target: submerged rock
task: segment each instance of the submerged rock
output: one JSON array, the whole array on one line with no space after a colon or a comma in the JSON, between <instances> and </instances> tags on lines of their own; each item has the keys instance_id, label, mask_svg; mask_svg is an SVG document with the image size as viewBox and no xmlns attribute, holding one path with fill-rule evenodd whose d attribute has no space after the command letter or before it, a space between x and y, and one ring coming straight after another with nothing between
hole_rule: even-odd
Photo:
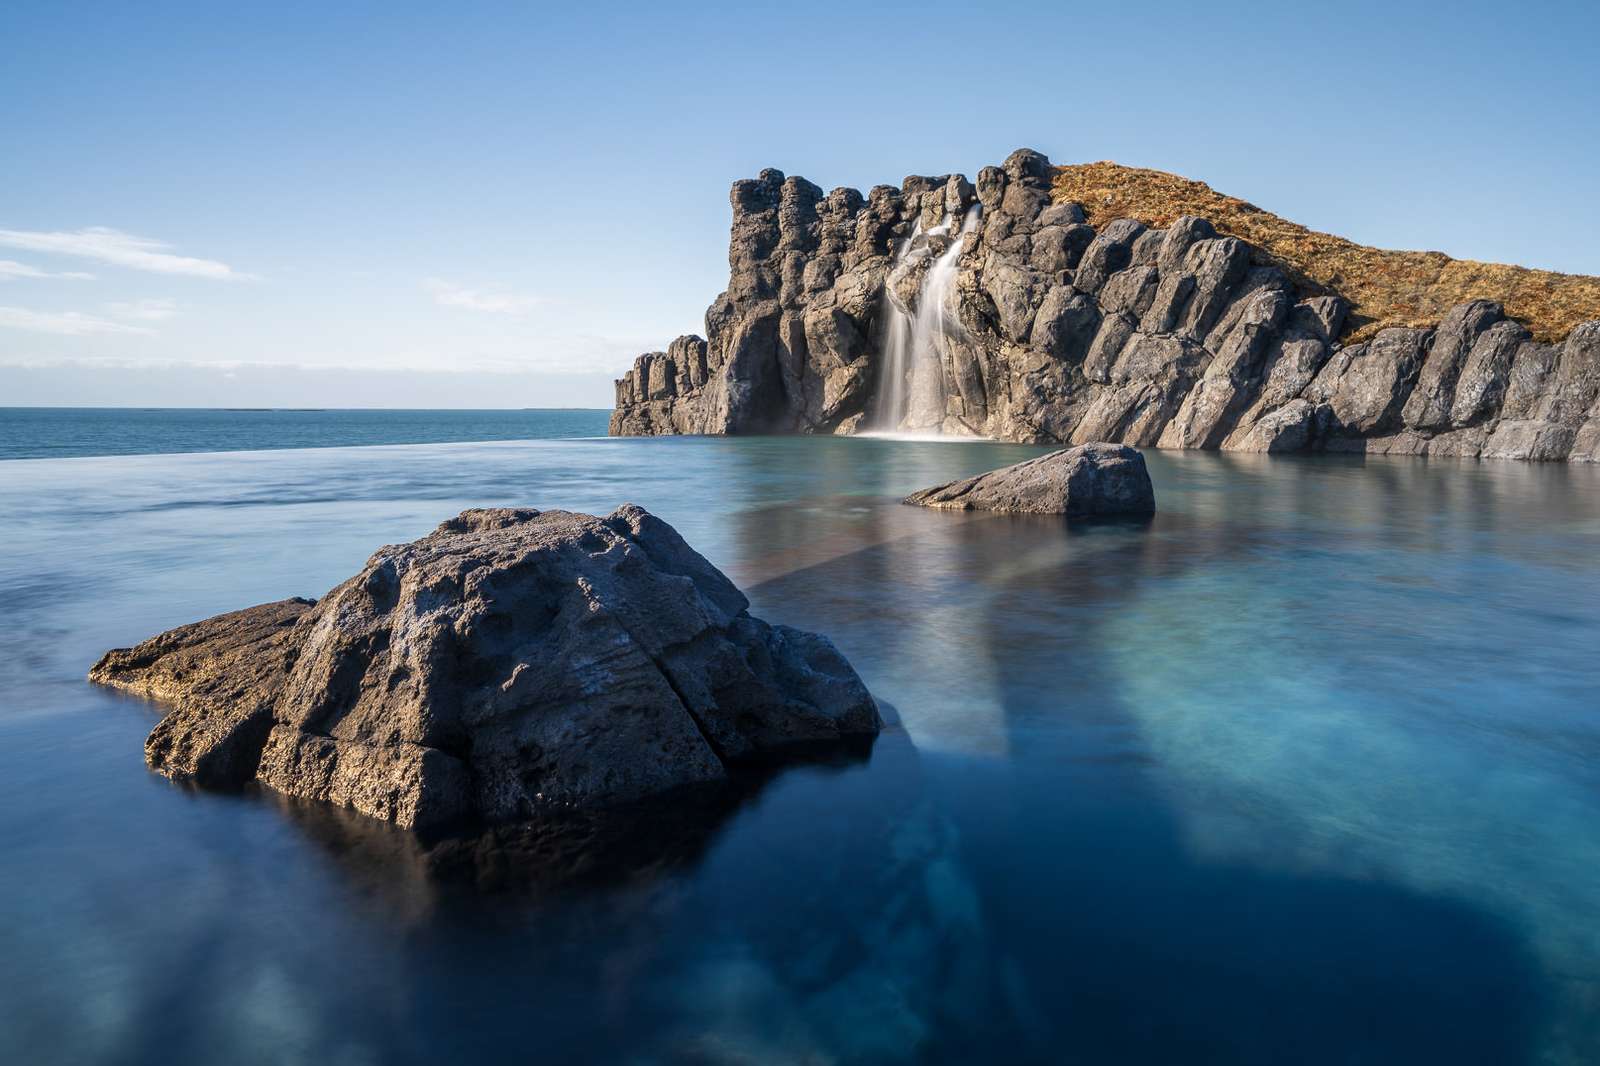
<instances>
[{"instance_id":1,"label":"submerged rock","mask_svg":"<svg viewBox=\"0 0 1600 1066\"><path fill-rule=\"evenodd\" d=\"M1087 443L973 477L919 491L906 498L906 503L935 508L1063 515L1078 517L1121 516L1148 516L1155 512L1154 491L1142 453L1125 445Z\"/></svg>"},{"instance_id":2,"label":"submerged rock","mask_svg":"<svg viewBox=\"0 0 1600 1066\"><path fill-rule=\"evenodd\" d=\"M876 704L850 665L826 638L752 618L744 594L665 523L631 504L606 517L530 510L468 510L416 542L382 548L363 569L319 601L289 600L210 618L106 655L90 672L91 680L176 704L146 742L147 762L160 773L213 786L239 786L253 780L289 796L337 804L408 827L432 827L469 819L502 824L559 809L589 809L627 803L682 787L720 783L732 765L878 733Z\"/></svg>"}]
</instances>

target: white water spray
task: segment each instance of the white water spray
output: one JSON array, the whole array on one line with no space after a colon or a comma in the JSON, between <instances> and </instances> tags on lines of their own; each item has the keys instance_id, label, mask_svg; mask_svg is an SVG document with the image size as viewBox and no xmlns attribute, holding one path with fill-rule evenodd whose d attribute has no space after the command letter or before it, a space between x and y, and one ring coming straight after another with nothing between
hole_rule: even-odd
<instances>
[{"instance_id":1,"label":"white water spray","mask_svg":"<svg viewBox=\"0 0 1600 1066\"><path fill-rule=\"evenodd\" d=\"M883 308L885 364L874 411L874 427L878 432L908 430L938 433L944 418L944 371L949 337L962 331L959 321L948 313L948 302L958 274L957 263L966 235L976 228L981 212L975 203L967 212L958 235L925 273L914 307L904 308L895 297L893 278L929 255L929 239L949 232L954 220L951 215L923 236L919 224L898 250L884 286Z\"/></svg>"}]
</instances>

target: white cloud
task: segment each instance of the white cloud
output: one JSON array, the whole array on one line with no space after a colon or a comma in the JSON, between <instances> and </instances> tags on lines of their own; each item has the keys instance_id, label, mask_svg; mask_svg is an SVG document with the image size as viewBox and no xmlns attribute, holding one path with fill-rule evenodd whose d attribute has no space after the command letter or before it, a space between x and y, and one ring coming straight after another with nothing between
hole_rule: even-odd
<instances>
[{"instance_id":1,"label":"white cloud","mask_svg":"<svg viewBox=\"0 0 1600 1066\"><path fill-rule=\"evenodd\" d=\"M106 310L114 317L142 321L162 321L173 317L177 312L176 301L169 299L147 299L130 302L115 302L106 304Z\"/></svg>"},{"instance_id":2,"label":"white cloud","mask_svg":"<svg viewBox=\"0 0 1600 1066\"><path fill-rule=\"evenodd\" d=\"M438 304L477 312L508 314L523 314L540 302L538 298L505 293L483 292L438 279L429 279L423 282L424 289L431 293Z\"/></svg>"},{"instance_id":3,"label":"white cloud","mask_svg":"<svg viewBox=\"0 0 1600 1066\"><path fill-rule=\"evenodd\" d=\"M36 279L83 280L94 280L94 274L79 272L52 272L17 261L0 259L0 282L19 278Z\"/></svg>"},{"instance_id":4,"label":"white cloud","mask_svg":"<svg viewBox=\"0 0 1600 1066\"><path fill-rule=\"evenodd\" d=\"M32 251L85 258L142 271L227 280L245 280L254 276L237 272L226 264L216 261L173 254L168 243L102 227L92 227L71 231L27 231L0 229L0 246Z\"/></svg>"},{"instance_id":5,"label":"white cloud","mask_svg":"<svg viewBox=\"0 0 1600 1066\"><path fill-rule=\"evenodd\" d=\"M12 307L0 307L0 328L9 328L44 333L73 336L96 334L152 334L152 330L79 312L44 312Z\"/></svg>"}]
</instances>

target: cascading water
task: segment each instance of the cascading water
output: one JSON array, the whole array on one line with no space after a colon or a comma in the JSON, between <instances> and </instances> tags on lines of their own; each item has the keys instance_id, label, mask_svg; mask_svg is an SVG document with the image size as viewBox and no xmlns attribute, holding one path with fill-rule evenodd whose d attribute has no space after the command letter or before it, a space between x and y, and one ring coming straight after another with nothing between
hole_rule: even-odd
<instances>
[{"instance_id":1,"label":"cascading water","mask_svg":"<svg viewBox=\"0 0 1600 1066\"><path fill-rule=\"evenodd\" d=\"M876 398L872 427L879 432L897 430L909 407L909 388L913 358L913 320L895 292L895 280L927 253L927 247L919 218L912 232L898 247L884 282L880 320L883 324L882 340L883 368ZM930 231L929 237L949 230L949 219Z\"/></svg>"},{"instance_id":2,"label":"cascading water","mask_svg":"<svg viewBox=\"0 0 1600 1066\"><path fill-rule=\"evenodd\" d=\"M952 215L923 235L919 224L898 250L884 287L882 316L884 369L876 401L873 424L877 432L914 431L938 433L944 418L943 366L949 337L962 329L958 321L947 313L948 301L958 274L957 263L966 235L976 228L981 212L975 203L967 212L958 235L925 272L913 308L902 306L893 281L930 254L930 239L950 232L954 220Z\"/></svg>"}]
</instances>

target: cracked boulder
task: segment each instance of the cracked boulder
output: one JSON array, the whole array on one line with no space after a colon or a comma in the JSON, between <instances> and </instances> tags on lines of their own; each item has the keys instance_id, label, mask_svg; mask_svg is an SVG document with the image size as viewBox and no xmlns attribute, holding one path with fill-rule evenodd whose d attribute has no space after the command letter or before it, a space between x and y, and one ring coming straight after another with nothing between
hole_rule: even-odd
<instances>
[{"instance_id":1,"label":"cracked boulder","mask_svg":"<svg viewBox=\"0 0 1600 1066\"><path fill-rule=\"evenodd\" d=\"M560 810L606 808L691 786L716 785L739 763L773 760L872 736L881 728L876 705L854 670L827 638L752 618L744 595L666 523L631 504L605 517L532 509L466 511L415 542L382 548L352 577L318 601L288 600L225 614L105 655L89 678L172 705L146 742L146 760L159 773L213 787L239 787L253 782L293 797L336 804L410 828L432 828L459 822L506 823Z\"/></svg>"}]
</instances>

